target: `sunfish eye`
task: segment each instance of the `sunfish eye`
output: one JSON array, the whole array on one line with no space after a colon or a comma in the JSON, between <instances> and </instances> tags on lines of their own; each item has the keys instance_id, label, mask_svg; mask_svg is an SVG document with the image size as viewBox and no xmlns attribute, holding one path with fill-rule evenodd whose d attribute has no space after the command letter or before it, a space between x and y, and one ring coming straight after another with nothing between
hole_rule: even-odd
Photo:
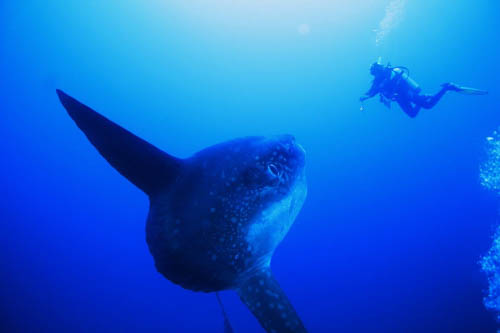
<instances>
[{"instance_id":1,"label":"sunfish eye","mask_svg":"<svg viewBox=\"0 0 500 333\"><path fill-rule=\"evenodd\" d=\"M274 177L279 177L281 176L281 172L280 168L276 165L272 163L271 162L268 166L267 170L269 174L270 174Z\"/></svg>"}]
</instances>

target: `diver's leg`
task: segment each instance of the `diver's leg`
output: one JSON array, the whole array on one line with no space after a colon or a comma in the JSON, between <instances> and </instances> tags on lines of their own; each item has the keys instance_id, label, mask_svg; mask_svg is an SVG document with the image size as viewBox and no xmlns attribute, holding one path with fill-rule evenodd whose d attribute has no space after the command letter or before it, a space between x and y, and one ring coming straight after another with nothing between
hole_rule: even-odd
<instances>
[{"instance_id":1,"label":"diver's leg","mask_svg":"<svg viewBox=\"0 0 500 333\"><path fill-rule=\"evenodd\" d=\"M451 90L450 86L445 84L444 84L439 92L434 95L417 95L413 98L413 102L417 105L426 109L430 109L434 107L440 100L445 94L447 91Z\"/></svg>"},{"instance_id":2,"label":"diver's leg","mask_svg":"<svg viewBox=\"0 0 500 333\"><path fill-rule=\"evenodd\" d=\"M412 103L407 99L397 99L397 102L401 108L408 116L412 118L416 117L421 108L421 106L417 105L412 105Z\"/></svg>"}]
</instances>

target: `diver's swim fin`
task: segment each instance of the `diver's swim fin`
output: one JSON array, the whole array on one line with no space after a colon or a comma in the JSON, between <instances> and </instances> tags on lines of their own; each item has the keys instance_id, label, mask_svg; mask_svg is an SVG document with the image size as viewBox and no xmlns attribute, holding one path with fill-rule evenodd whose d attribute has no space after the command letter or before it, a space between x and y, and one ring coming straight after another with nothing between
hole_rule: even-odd
<instances>
[{"instance_id":1,"label":"diver's swim fin","mask_svg":"<svg viewBox=\"0 0 500 333\"><path fill-rule=\"evenodd\" d=\"M462 86L458 86L458 88L457 92L461 94L468 95L484 95L488 94L488 91L467 87Z\"/></svg>"}]
</instances>

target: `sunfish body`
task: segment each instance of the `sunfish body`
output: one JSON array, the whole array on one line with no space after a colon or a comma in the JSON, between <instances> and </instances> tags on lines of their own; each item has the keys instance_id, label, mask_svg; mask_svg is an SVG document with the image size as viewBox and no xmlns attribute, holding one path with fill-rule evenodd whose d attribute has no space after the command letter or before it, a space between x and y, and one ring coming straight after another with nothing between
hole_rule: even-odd
<instances>
[{"instance_id":1,"label":"sunfish body","mask_svg":"<svg viewBox=\"0 0 500 333\"><path fill-rule=\"evenodd\" d=\"M261 137L246 137L223 143L207 148L186 159L175 158L134 135L66 94L58 90L58 96L71 117L103 157L120 173L150 197L150 208L146 224L146 239L157 270L169 280L187 289L197 291L214 292L233 288L256 317L264 329L269 332L306 332L305 328L285 294L273 277L270 266L273 253L292 225L306 197L307 189L305 174L305 153L290 134L269 138Z\"/></svg>"}]
</instances>

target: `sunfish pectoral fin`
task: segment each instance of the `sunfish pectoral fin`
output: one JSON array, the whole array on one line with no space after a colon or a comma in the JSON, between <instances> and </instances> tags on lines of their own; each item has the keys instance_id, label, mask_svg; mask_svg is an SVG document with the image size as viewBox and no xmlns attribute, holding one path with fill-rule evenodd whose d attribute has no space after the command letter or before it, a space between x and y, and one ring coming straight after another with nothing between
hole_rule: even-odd
<instances>
[{"instance_id":1,"label":"sunfish pectoral fin","mask_svg":"<svg viewBox=\"0 0 500 333\"><path fill-rule=\"evenodd\" d=\"M237 290L241 299L255 316L261 325L267 332L287 333L307 332L304 326L287 297L273 276L270 268L265 268L242 283Z\"/></svg>"},{"instance_id":2,"label":"sunfish pectoral fin","mask_svg":"<svg viewBox=\"0 0 500 333\"><path fill-rule=\"evenodd\" d=\"M169 155L104 117L60 90L56 90L60 100L70 116L84 133L89 140L106 160L125 177L144 192L150 195L165 187L175 179L182 164L181 160Z\"/></svg>"}]
</instances>

